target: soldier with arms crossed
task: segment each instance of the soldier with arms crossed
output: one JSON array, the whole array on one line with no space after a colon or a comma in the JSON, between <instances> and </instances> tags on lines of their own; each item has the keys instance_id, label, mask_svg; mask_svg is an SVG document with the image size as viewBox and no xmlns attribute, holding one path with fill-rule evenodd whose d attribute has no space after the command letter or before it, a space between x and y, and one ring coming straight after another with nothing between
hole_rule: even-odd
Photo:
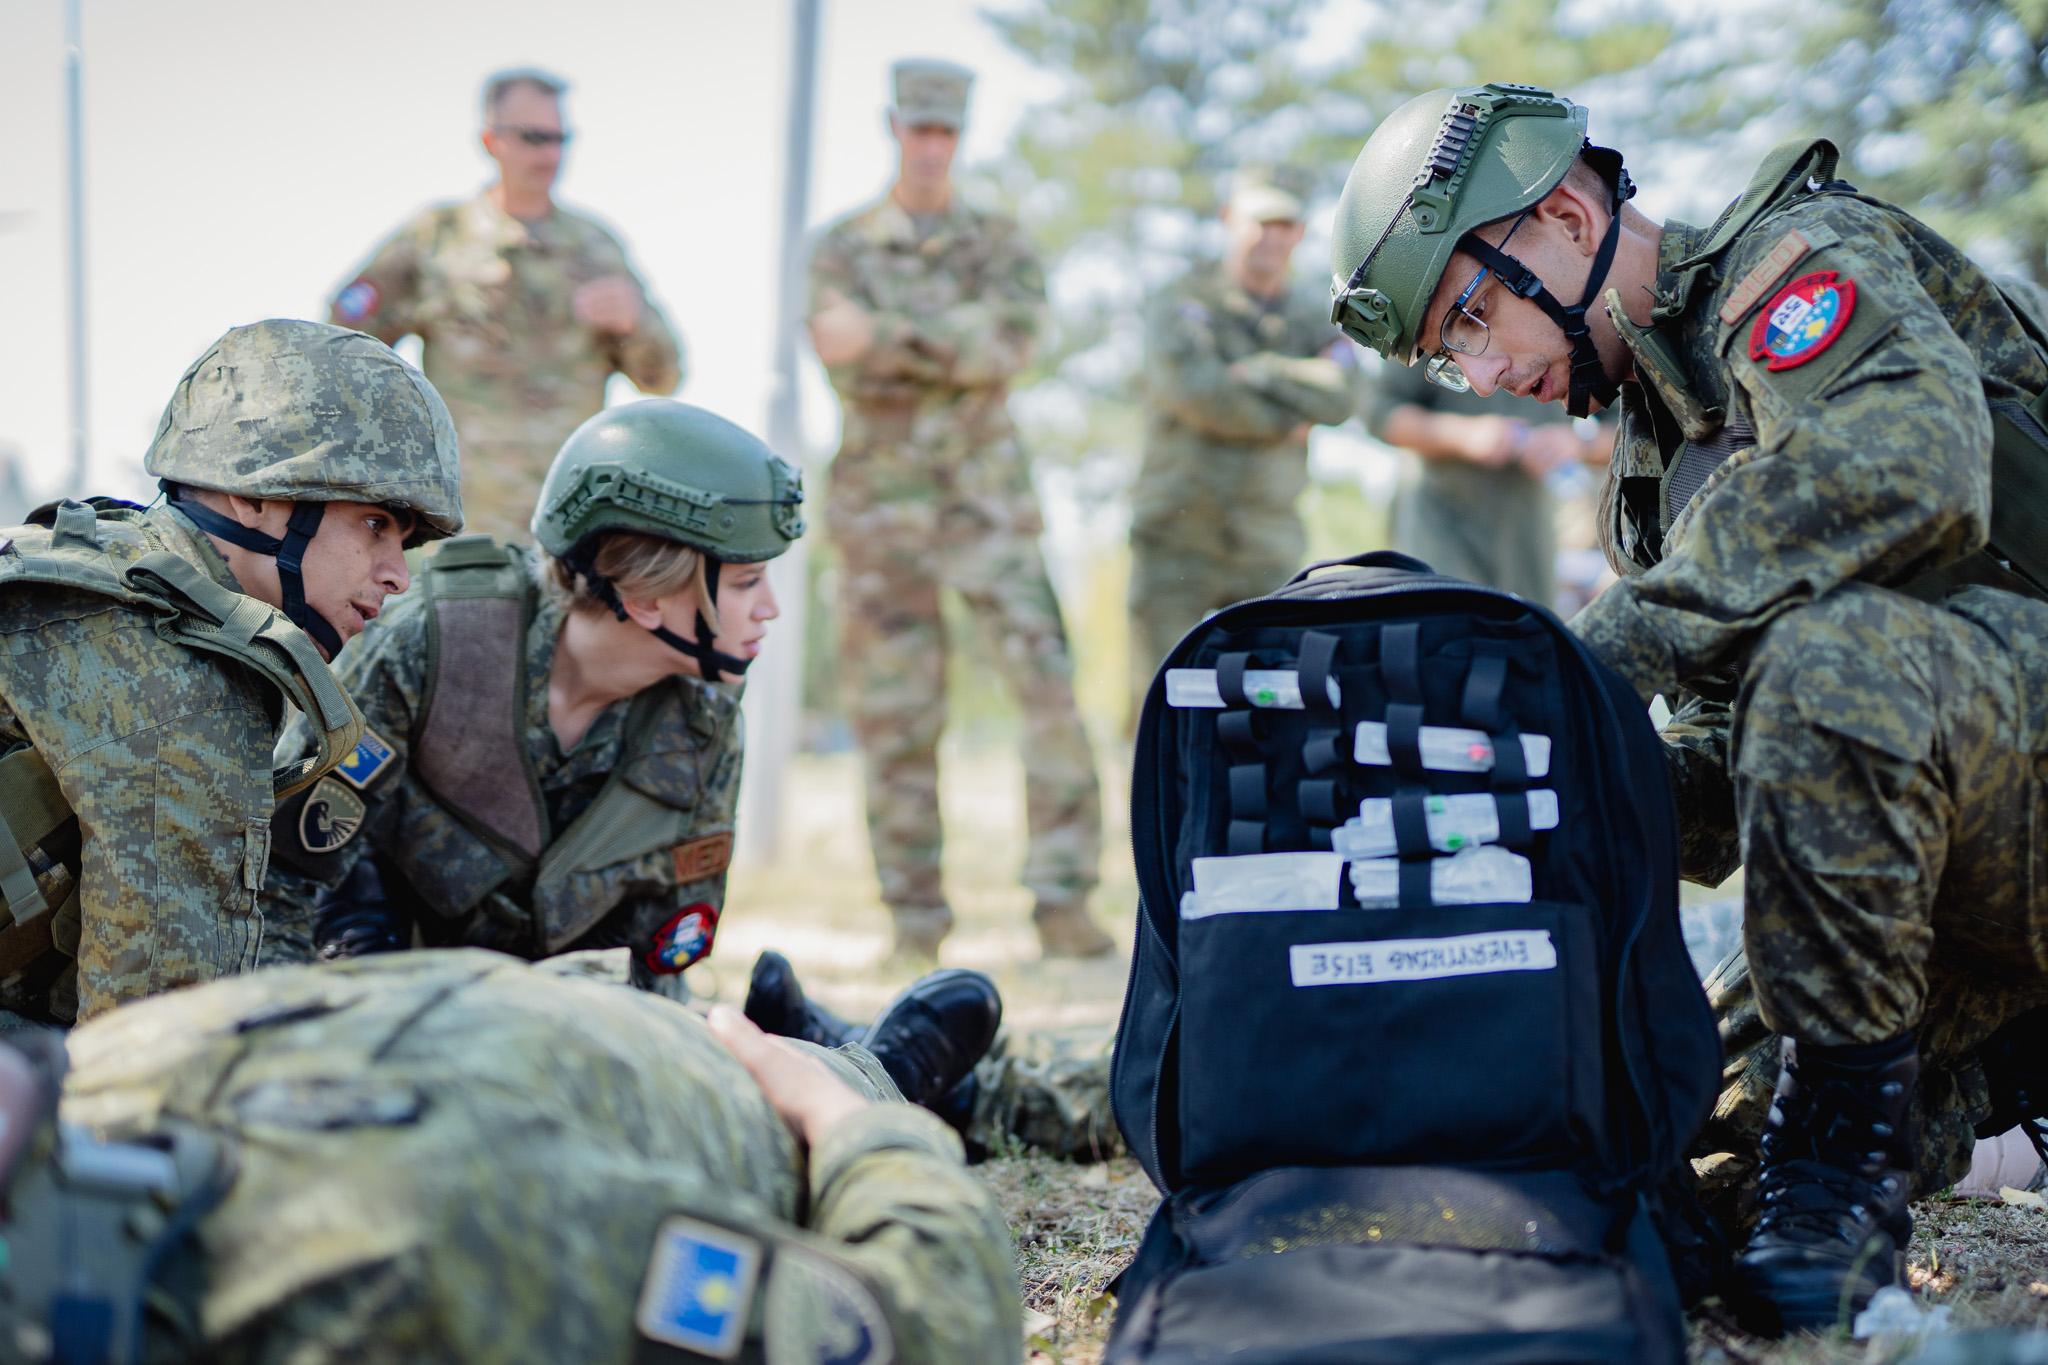
<instances>
[{"instance_id":1,"label":"soldier with arms crossed","mask_svg":"<svg viewBox=\"0 0 2048 1365\"><path fill-rule=\"evenodd\" d=\"M1619 154L1586 141L1586 111L1534 87L1493 85L1420 96L1380 125L1350 173L1333 241L1334 320L1358 341L1449 384L1622 413L1602 528L1622 580L1573 619L1574 630L1642 694L1681 700L1665 739L1683 822L1685 875L1712 884L1744 866L1746 963L1726 963L1713 984L1733 1055L1707 1149L1756 1173L1755 1229L1736 1268L1735 1300L1745 1321L1762 1332L1831 1325L1894 1278L1911 1227L1907 1199L1955 1180L1969 1164L1972 1136L2048 1110L2048 827L2036 817L2048 740L2048 556L2040 528L1992 497L1994 466L2040 471L2048 460L2040 396L2048 390L2048 295L2024 282L1995 279L1914 218L1837 180L1830 143L1782 146L1713 227L1651 222L1624 204L1631 191Z\"/></svg>"},{"instance_id":2,"label":"soldier with arms crossed","mask_svg":"<svg viewBox=\"0 0 2048 1365\"><path fill-rule=\"evenodd\" d=\"M461 530L455 433L434 388L380 342L342 328L273 320L228 331L180 379L144 461L166 498L148 510L111 499L61 503L0 534L0 818L0 1027L23 1018L64 1025L122 1002L254 967L264 935L260 905L277 799L307 790L358 745L363 720L325 664L409 583L404 547ZM301 717L306 741L295 760L273 769L272 751L288 701Z\"/></svg>"}]
</instances>

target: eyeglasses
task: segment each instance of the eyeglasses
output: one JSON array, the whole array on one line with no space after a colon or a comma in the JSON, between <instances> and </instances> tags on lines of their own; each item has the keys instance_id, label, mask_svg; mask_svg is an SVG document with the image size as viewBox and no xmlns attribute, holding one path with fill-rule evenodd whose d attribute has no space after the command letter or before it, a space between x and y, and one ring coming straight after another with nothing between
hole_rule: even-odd
<instances>
[{"instance_id":1,"label":"eyeglasses","mask_svg":"<svg viewBox=\"0 0 2048 1365\"><path fill-rule=\"evenodd\" d=\"M1490 267L1483 266L1449 308L1440 324L1439 337L1442 349L1425 362L1425 376L1431 382L1452 392L1470 392L1470 381L1456 362L1456 355L1476 356L1485 353L1490 343L1490 331L1485 321L1467 309L1468 305L1483 285L1494 273ZM1526 209L1516 220L1500 244L1503 250L1529 214Z\"/></svg>"},{"instance_id":2,"label":"eyeglasses","mask_svg":"<svg viewBox=\"0 0 2048 1365\"><path fill-rule=\"evenodd\" d=\"M504 135L516 137L527 146L535 148L564 145L572 135L564 130L541 129L514 125L491 125L491 131Z\"/></svg>"}]
</instances>

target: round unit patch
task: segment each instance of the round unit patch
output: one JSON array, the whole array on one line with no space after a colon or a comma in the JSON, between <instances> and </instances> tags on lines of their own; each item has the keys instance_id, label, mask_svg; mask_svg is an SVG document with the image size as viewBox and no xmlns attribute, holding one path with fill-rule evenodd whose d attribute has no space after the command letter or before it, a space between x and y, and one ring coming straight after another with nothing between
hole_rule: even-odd
<instances>
[{"instance_id":1,"label":"round unit patch","mask_svg":"<svg viewBox=\"0 0 2048 1365\"><path fill-rule=\"evenodd\" d=\"M677 974L704 958L711 951L719 916L718 910L707 903L699 902L678 911L655 934L643 960L648 970L658 975Z\"/></svg>"},{"instance_id":2,"label":"round unit patch","mask_svg":"<svg viewBox=\"0 0 2048 1365\"><path fill-rule=\"evenodd\" d=\"M1853 313L1856 295L1855 283L1830 270L1802 276L1781 290L1761 311L1753 328L1750 344L1751 359L1766 361L1766 368L1775 371L1796 367L1824 351L1843 332Z\"/></svg>"},{"instance_id":3,"label":"round unit patch","mask_svg":"<svg viewBox=\"0 0 2048 1365\"><path fill-rule=\"evenodd\" d=\"M308 795L300 813L298 832L303 847L310 853L331 853L345 845L358 831L366 811L364 803L347 785L330 775L322 778Z\"/></svg>"}]
</instances>

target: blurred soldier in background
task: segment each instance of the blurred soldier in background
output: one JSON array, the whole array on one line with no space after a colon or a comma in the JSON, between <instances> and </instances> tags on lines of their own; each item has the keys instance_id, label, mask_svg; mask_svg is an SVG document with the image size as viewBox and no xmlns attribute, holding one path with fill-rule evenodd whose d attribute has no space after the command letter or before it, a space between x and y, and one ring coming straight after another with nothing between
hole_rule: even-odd
<instances>
[{"instance_id":1,"label":"blurred soldier in background","mask_svg":"<svg viewBox=\"0 0 2048 1365\"><path fill-rule=\"evenodd\" d=\"M1604 427L1596 441L1583 440L1562 408L1500 392L1485 398L1431 384L1420 369L1386 364L1373 384L1366 419L1375 438L1421 456L1420 474L1404 477L1392 511L1392 547L1422 559L1440 572L1511 591L1548 607L1556 599L1556 502L1543 477L1572 461L1605 464L1612 449L1612 427Z\"/></svg>"},{"instance_id":2,"label":"blurred soldier in background","mask_svg":"<svg viewBox=\"0 0 2048 1365\"><path fill-rule=\"evenodd\" d=\"M1228 242L1221 262L1202 262L1150 300L1146 312L1148 428L1145 458L1133 495L1130 603L1132 671L1138 708L1159 662L1184 633L1216 609L1276 589L1303 563L1307 539L1295 505L1307 481L1307 436L1311 424L1341 424L1355 411L1353 351L1328 322L1328 303L1314 287L1297 287L1289 280L1290 257L1304 235L1303 206L1293 194L1246 178L1223 210Z\"/></svg>"},{"instance_id":3,"label":"blurred soldier in background","mask_svg":"<svg viewBox=\"0 0 2048 1365\"><path fill-rule=\"evenodd\" d=\"M843 563L841 597L848 704L864 754L870 839L899 954L932 956L954 921L941 884L937 744L945 723L945 641L938 586L952 585L989 629L1023 710L1029 841L1022 879L1038 897L1033 920L1048 955L1099 955L1114 944L1086 915L1086 896L1097 880L1101 811L1092 755L1075 706L1069 645L1038 542L1044 525L1006 406L1009 380L1026 364L1045 302L1042 269L1015 222L962 204L949 181L973 74L951 63L916 59L896 64L890 126L901 148L899 177L883 200L837 223L823 236L812 261L811 337L843 404L843 441L831 473L827 521Z\"/></svg>"},{"instance_id":4,"label":"blurred soldier in background","mask_svg":"<svg viewBox=\"0 0 2048 1365\"><path fill-rule=\"evenodd\" d=\"M0 1264L0 1363L63 1361L361 1362L727 1360L885 1365L1015 1365L1021 1354L1020 1308L1009 1240L989 1190L962 1168L959 1141L935 1118L906 1104L867 1050L822 1051L765 1037L729 1006L704 1019L677 1003L582 976L573 958L532 966L478 949L275 969L138 1004L71 1034L63 1116L76 1125L59 1140L53 1102L65 1050L43 1034L0 1045L0 1229L14 1253Z\"/></svg>"},{"instance_id":5,"label":"blurred soldier in background","mask_svg":"<svg viewBox=\"0 0 2048 1365\"><path fill-rule=\"evenodd\" d=\"M620 242L594 220L556 205L551 196L567 137L560 110L561 80L535 70L495 74L484 86L482 144L500 171L497 182L469 202L437 206L420 214L384 243L331 303L331 321L393 343L408 333L422 337L424 370L448 403L461 441L464 497L470 530L524 541L546 469L570 432L603 407L608 376L621 371L645 394L671 394L683 379L678 341L632 271Z\"/></svg>"}]
</instances>

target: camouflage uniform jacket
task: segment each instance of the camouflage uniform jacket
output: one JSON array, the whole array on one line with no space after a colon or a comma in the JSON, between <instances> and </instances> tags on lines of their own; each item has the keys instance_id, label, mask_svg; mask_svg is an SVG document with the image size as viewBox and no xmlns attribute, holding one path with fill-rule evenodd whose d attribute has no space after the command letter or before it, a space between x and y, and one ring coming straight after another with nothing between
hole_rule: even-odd
<instances>
[{"instance_id":1,"label":"camouflage uniform jacket","mask_svg":"<svg viewBox=\"0 0 2048 1365\"><path fill-rule=\"evenodd\" d=\"M1328 304L1306 288L1292 287L1276 301L1254 297L1230 280L1219 263L1200 264L1148 301L1145 313L1148 428L1144 461L1134 493L1134 527L1182 528L1201 537L1241 516L1292 516L1306 481L1306 440L1296 434L1304 424L1339 424L1354 414L1359 397L1352 349L1328 322Z\"/></svg>"},{"instance_id":2,"label":"camouflage uniform jacket","mask_svg":"<svg viewBox=\"0 0 2048 1365\"><path fill-rule=\"evenodd\" d=\"M60 910L50 928L57 947L0 983L0 1009L64 1025L123 1003L254 966L263 927L256 894L264 879L274 792L270 759L284 707L276 689L250 667L181 645L158 631L160 617L83 589L19 582L0 595L0 749L32 744L54 772L80 830L76 919ZM209 540L175 509L161 507L97 521L98 548L123 563L166 549L231 591L240 588ZM7 556L44 555L56 538L49 528L33 524L5 531ZM52 907L65 901L70 872L62 867L39 869Z\"/></svg>"},{"instance_id":3,"label":"camouflage uniform jacket","mask_svg":"<svg viewBox=\"0 0 2048 1365\"><path fill-rule=\"evenodd\" d=\"M823 309L822 293L830 288L869 312L875 321L875 341L858 360L827 370L843 402L844 449L860 450L871 444L871 417L912 412L916 430L974 430L987 442L1011 433L1005 402L1009 380L1027 363L1046 306L1043 271L1027 239L1013 219L969 208L957 194L928 234L923 234L891 195L831 226L815 248L810 269L812 314Z\"/></svg>"},{"instance_id":4,"label":"camouflage uniform jacket","mask_svg":"<svg viewBox=\"0 0 2048 1365\"><path fill-rule=\"evenodd\" d=\"M423 593L401 597L343 652L335 670L364 713L368 739L353 760L277 812L278 863L265 894L285 958L308 958L313 900L322 885L335 886L367 851L410 883L421 933L429 945L479 945L531 958L573 947L631 946L643 962L659 933L686 912L709 908L704 948L723 905L744 739L736 690L677 675L603 709L574 747L564 754L548 721L548 679L567 612L552 592L540 587L525 638L524 755L540 787L550 830L557 837L590 807L616 768L626 785L684 813L681 841L624 861L571 873L537 895L532 867L520 868L429 787L412 760L428 681L428 614ZM280 752L294 754L310 742L302 721L294 719ZM537 576L538 557L512 546L516 561ZM642 724L628 727L638 702ZM629 727L643 736L633 747Z\"/></svg>"},{"instance_id":5,"label":"camouflage uniform jacket","mask_svg":"<svg viewBox=\"0 0 2048 1365\"><path fill-rule=\"evenodd\" d=\"M120 1141L176 1120L240 1138L240 1175L198 1226L206 1273L200 1318L211 1361L584 1362L714 1358L705 1339L730 1322L775 1361L842 1361L849 1365L1008 1365L1019 1360L1022 1331L1009 1239L985 1187L962 1167L959 1140L930 1114L902 1103L873 1057L855 1049L810 1053L875 1103L841 1120L806 1152L744 1069L686 1007L578 974L571 959L534 968L484 951L376 955L324 966L275 969L121 1010L74 1034L62 1115ZM654 1351L635 1337L635 1320L652 1318L698 1355ZM664 1275L662 1252L685 1254L683 1265ZM729 1274L705 1285L720 1258Z\"/></svg>"},{"instance_id":6,"label":"camouflage uniform jacket","mask_svg":"<svg viewBox=\"0 0 2048 1365\"><path fill-rule=\"evenodd\" d=\"M423 338L423 370L450 408L462 445L514 443L554 450L580 423L603 408L608 377L621 371L645 394L670 394L683 379L678 342L653 302L645 298L636 330L623 336L593 332L574 318L571 300L578 287L598 278L633 274L620 242L594 220L558 206L549 217L528 222L510 216L485 193L470 201L427 209L384 243L331 304L330 322L369 333L390 345L409 333Z\"/></svg>"},{"instance_id":7,"label":"camouflage uniform jacket","mask_svg":"<svg viewBox=\"0 0 2048 1365\"><path fill-rule=\"evenodd\" d=\"M1952 245L1894 206L1840 189L1796 195L1750 224L1710 270L1694 261L1712 234L1676 221L1664 226L1651 327L1634 328L1611 290L1607 307L1635 360L1636 378L1622 387L1622 420L1607 492L1609 553L1626 575L1574 618L1573 628L1644 695L1689 693L1667 733L1685 823L1684 874L1712 884L1740 862L1728 762L1729 706L1730 699L1752 644L1776 618L1852 580L1900 589L1981 549L1990 525L1990 399L2027 399L2048 388L2048 367L1996 283ZM1853 284L1853 303L1826 338L1792 351L1791 365L1765 347L1767 323L1787 292L1828 271L1839 298Z\"/></svg>"}]
</instances>

